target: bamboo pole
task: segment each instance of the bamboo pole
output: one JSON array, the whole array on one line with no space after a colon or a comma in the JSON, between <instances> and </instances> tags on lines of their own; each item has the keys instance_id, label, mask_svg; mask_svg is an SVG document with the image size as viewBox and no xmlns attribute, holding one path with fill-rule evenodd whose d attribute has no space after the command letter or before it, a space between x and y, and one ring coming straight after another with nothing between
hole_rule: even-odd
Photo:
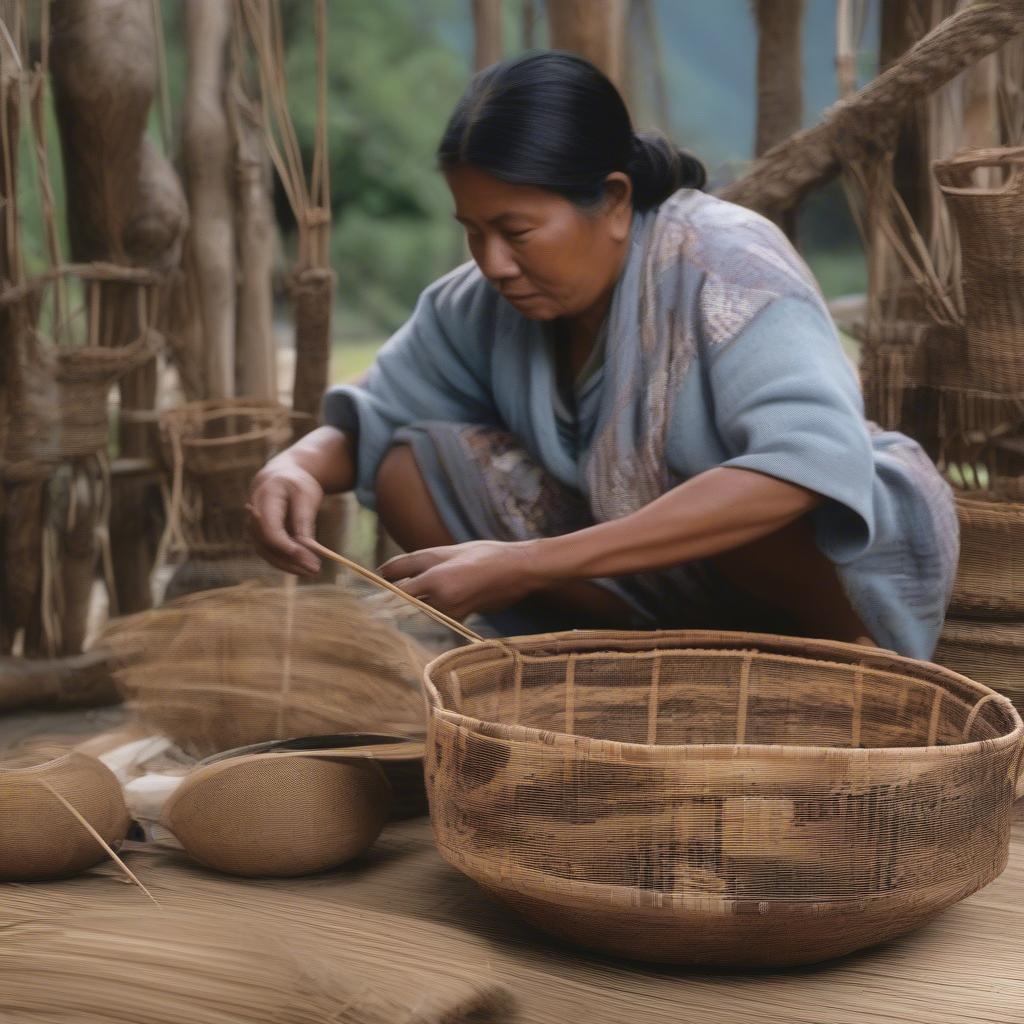
<instances>
[{"instance_id":1,"label":"bamboo pole","mask_svg":"<svg viewBox=\"0 0 1024 1024\"><path fill-rule=\"evenodd\" d=\"M184 112L183 149L189 203L193 219L191 240L206 360L206 398L228 398L234 396L235 276L234 204L231 186L231 141L223 99L225 88L225 57L232 12L230 0L186 0L185 13L188 67Z\"/></svg>"}]
</instances>

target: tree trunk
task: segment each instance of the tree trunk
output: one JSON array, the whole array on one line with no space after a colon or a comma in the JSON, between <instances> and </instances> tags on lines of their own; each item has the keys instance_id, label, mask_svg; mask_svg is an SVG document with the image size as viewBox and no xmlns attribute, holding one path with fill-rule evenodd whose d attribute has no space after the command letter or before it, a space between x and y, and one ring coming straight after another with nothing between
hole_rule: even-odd
<instances>
[{"instance_id":1,"label":"tree trunk","mask_svg":"<svg viewBox=\"0 0 1024 1024\"><path fill-rule=\"evenodd\" d=\"M474 27L474 68L478 71L500 61L503 55L502 28L502 0L472 0L472 12Z\"/></svg>"},{"instance_id":2,"label":"tree trunk","mask_svg":"<svg viewBox=\"0 0 1024 1024\"><path fill-rule=\"evenodd\" d=\"M144 135L155 87L154 73L157 51L151 8L140 0L68 0L54 8L53 79L64 162L72 258L79 261L103 261L167 272L179 265L188 212L178 178L169 162ZM153 564L160 491L150 481L145 487L119 488L116 527L110 533L113 552L115 593L111 595L112 607L133 612L151 606L150 580ZM120 454L154 463L158 444L154 425L146 420L156 404L157 366L152 362L122 378L121 384ZM148 304L154 298L148 285L101 281L98 298L90 297L99 325L100 344L113 347L133 343L149 326ZM82 637L97 549L87 550L87 530L79 518L74 542L77 553L64 573L66 621L63 631L65 651ZM92 513L98 519L106 502L102 486L86 486L93 470L86 466L71 485L100 504Z\"/></svg>"},{"instance_id":3,"label":"tree trunk","mask_svg":"<svg viewBox=\"0 0 1024 1024\"><path fill-rule=\"evenodd\" d=\"M522 0L522 49L527 50L533 49L537 46L536 29L536 7L535 0Z\"/></svg>"},{"instance_id":4,"label":"tree trunk","mask_svg":"<svg viewBox=\"0 0 1024 1024\"><path fill-rule=\"evenodd\" d=\"M757 116L755 154L760 156L798 131L801 126L803 115L802 65L802 25L805 0L753 0L758 33L757 70Z\"/></svg>"},{"instance_id":5,"label":"tree trunk","mask_svg":"<svg viewBox=\"0 0 1024 1024\"><path fill-rule=\"evenodd\" d=\"M830 181L840 170L840 154L868 156L892 145L893 131L911 105L1024 31L1024 0L1001 0L973 5L944 22L888 70L848 100L831 107L821 123L774 147L756 162L745 176L719 192L723 198L768 214L788 210L809 191Z\"/></svg>"},{"instance_id":6,"label":"tree trunk","mask_svg":"<svg viewBox=\"0 0 1024 1024\"><path fill-rule=\"evenodd\" d=\"M625 0L547 0L550 40L551 47L580 54L601 69L621 90L625 90L624 73L624 43L626 36L627 6Z\"/></svg>"},{"instance_id":7,"label":"tree trunk","mask_svg":"<svg viewBox=\"0 0 1024 1024\"><path fill-rule=\"evenodd\" d=\"M183 131L183 151L189 204L192 215L191 245L206 361L206 392L208 398L226 398L234 396L235 338L235 246L230 133L225 108L225 56L232 15L230 0L187 0L185 11L188 64Z\"/></svg>"}]
</instances>

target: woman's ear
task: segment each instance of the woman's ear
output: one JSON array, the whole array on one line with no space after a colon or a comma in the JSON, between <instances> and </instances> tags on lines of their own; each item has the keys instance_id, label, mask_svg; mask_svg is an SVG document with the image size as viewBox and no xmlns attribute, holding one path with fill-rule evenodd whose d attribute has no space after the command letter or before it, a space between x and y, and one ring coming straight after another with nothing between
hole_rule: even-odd
<instances>
[{"instance_id":1,"label":"woman's ear","mask_svg":"<svg viewBox=\"0 0 1024 1024\"><path fill-rule=\"evenodd\" d=\"M621 172L613 172L605 178L605 214L608 218L612 239L617 242L623 242L628 238L632 217L632 182L628 175Z\"/></svg>"}]
</instances>

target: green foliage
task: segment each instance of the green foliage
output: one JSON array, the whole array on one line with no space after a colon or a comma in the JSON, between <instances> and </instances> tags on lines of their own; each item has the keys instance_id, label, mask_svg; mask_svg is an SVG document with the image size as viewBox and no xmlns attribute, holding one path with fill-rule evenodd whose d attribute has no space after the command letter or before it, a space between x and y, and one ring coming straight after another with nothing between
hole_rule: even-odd
<instances>
[{"instance_id":1,"label":"green foliage","mask_svg":"<svg viewBox=\"0 0 1024 1024\"><path fill-rule=\"evenodd\" d=\"M442 20L462 11L457 0L377 0L329 5L328 72L331 193L334 222L332 252L342 306L389 330L406 318L419 290L462 258L447 189L435 167L434 152L448 114L465 85L469 70L466 60L444 39ZM286 4L287 72L291 112L306 160L311 156L316 114L312 14L305 0Z\"/></svg>"}]
</instances>

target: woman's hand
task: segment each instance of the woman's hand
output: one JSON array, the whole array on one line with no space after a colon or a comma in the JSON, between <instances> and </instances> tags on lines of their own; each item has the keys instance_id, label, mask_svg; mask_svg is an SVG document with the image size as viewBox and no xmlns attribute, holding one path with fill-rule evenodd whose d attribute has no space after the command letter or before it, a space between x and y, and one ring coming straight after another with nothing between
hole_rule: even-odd
<instances>
[{"instance_id":1,"label":"woman's hand","mask_svg":"<svg viewBox=\"0 0 1024 1024\"><path fill-rule=\"evenodd\" d=\"M405 591L459 620L474 612L497 612L508 607L552 582L540 570L532 542L473 541L462 544L431 548L393 558L383 565L379 571L387 579L398 583Z\"/></svg>"},{"instance_id":2,"label":"woman's hand","mask_svg":"<svg viewBox=\"0 0 1024 1024\"><path fill-rule=\"evenodd\" d=\"M271 460L253 479L248 507L250 532L257 551L270 564L283 571L299 575L313 575L320 570L320 559L300 542L314 537L316 515L325 493L319 481L285 452Z\"/></svg>"}]
</instances>

